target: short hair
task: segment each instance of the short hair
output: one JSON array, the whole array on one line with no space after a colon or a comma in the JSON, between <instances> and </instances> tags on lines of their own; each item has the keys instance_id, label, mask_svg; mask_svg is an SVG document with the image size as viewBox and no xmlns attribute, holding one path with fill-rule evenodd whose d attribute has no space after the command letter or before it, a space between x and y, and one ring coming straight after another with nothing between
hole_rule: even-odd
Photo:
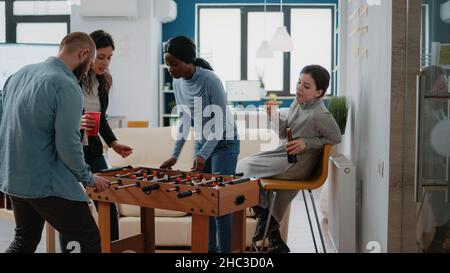
<instances>
[{"instance_id":1,"label":"short hair","mask_svg":"<svg viewBox=\"0 0 450 273\"><path fill-rule=\"evenodd\" d=\"M311 65L304 67L301 72L301 74L309 74L314 80L318 91L319 90L323 90L323 92L320 97L324 96L329 86L330 82L330 73L323 67L319 65Z\"/></svg>"},{"instance_id":2,"label":"short hair","mask_svg":"<svg viewBox=\"0 0 450 273\"><path fill-rule=\"evenodd\" d=\"M65 36L61 42L59 48L60 52L64 47L68 52L72 52L78 49L83 48L88 48L94 51L96 47L94 42L91 37L87 34L82 32L72 32Z\"/></svg>"}]
</instances>

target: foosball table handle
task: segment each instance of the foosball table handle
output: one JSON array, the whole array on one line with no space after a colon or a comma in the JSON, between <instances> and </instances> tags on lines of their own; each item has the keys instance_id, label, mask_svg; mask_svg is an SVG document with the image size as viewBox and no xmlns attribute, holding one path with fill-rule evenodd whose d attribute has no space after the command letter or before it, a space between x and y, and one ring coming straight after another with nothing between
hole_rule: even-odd
<instances>
[{"instance_id":1,"label":"foosball table handle","mask_svg":"<svg viewBox=\"0 0 450 273\"><path fill-rule=\"evenodd\" d=\"M243 183L251 181L251 179L249 178L241 178L239 179L233 180L228 183L229 184L234 185Z\"/></svg>"},{"instance_id":2,"label":"foosball table handle","mask_svg":"<svg viewBox=\"0 0 450 273\"><path fill-rule=\"evenodd\" d=\"M178 198L180 199L192 196L195 193L200 193L200 189L198 188L197 187L194 191L188 190L189 191L179 192L177 195Z\"/></svg>"},{"instance_id":3,"label":"foosball table handle","mask_svg":"<svg viewBox=\"0 0 450 273\"><path fill-rule=\"evenodd\" d=\"M146 194L148 195L151 194L152 191L155 190L159 189L160 187L160 185L158 184L154 184L152 185L147 186L143 187L142 186L142 191Z\"/></svg>"}]
</instances>

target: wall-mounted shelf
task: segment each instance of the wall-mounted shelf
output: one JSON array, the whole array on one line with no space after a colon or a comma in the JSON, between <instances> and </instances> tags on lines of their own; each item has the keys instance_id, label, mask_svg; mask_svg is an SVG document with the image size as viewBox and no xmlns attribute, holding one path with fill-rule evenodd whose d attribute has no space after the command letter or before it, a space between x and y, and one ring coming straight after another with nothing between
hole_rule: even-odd
<instances>
[{"instance_id":1,"label":"wall-mounted shelf","mask_svg":"<svg viewBox=\"0 0 450 273\"><path fill-rule=\"evenodd\" d=\"M159 126L164 127L172 125L177 119L177 115L173 115L171 112L173 105L175 101L174 91L172 89L168 89L166 85L170 82L170 86L172 86L172 80L167 70L168 66L162 63L159 67L159 82L158 86L159 100Z\"/></svg>"}]
</instances>

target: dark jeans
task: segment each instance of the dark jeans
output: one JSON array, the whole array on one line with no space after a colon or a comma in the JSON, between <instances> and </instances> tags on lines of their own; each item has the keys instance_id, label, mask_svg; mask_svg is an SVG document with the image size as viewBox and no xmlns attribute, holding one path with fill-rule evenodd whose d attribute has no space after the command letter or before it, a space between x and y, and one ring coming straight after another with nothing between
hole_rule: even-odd
<instances>
[{"instance_id":1,"label":"dark jeans","mask_svg":"<svg viewBox=\"0 0 450 273\"><path fill-rule=\"evenodd\" d=\"M110 226L111 230L110 235L110 241L114 241L119 239L119 232L118 213L116 207L114 203L110 203ZM108 166L104 156L102 156L95 158L91 158L86 155L85 161L90 167L92 172L97 172L104 169L108 169ZM61 251L66 250L68 241L63 236L59 236ZM94 200L94 204L98 212L98 202Z\"/></svg>"},{"instance_id":2,"label":"dark jeans","mask_svg":"<svg viewBox=\"0 0 450 273\"><path fill-rule=\"evenodd\" d=\"M50 197L39 199L27 199L10 196L12 203L16 226L14 240L6 251L6 253L34 253L40 241L45 221L49 222L58 231L69 241L75 243L75 251L79 251L85 253L99 253L101 250L99 232L96 224L89 209L87 202L81 202L73 201L57 197Z\"/></svg>"},{"instance_id":3,"label":"dark jeans","mask_svg":"<svg viewBox=\"0 0 450 273\"><path fill-rule=\"evenodd\" d=\"M240 150L240 140L221 140L210 157L206 162L206 166L203 172L208 173L213 173L220 172L220 175L234 175ZM231 241L232 237L232 214L222 216L209 218L209 233L208 252L213 253L217 252L226 253L231 253L232 249ZM195 144L195 154L201 149L201 145Z\"/></svg>"}]
</instances>

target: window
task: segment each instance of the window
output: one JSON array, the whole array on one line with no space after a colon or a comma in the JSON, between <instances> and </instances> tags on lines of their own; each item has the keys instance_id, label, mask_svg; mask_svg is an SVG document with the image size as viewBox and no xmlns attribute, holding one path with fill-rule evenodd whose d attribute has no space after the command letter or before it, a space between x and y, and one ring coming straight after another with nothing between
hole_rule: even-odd
<instances>
[{"instance_id":1,"label":"window","mask_svg":"<svg viewBox=\"0 0 450 273\"><path fill-rule=\"evenodd\" d=\"M332 77L328 94L334 94L336 73L332 70L336 66L335 51L335 16L336 8L334 4L325 5L284 5L281 13L279 5L270 5L264 13L264 6L229 5L225 6L197 5L197 42L201 54L207 52L213 67L223 82L234 80L263 80L267 91L275 92L279 95L289 96L295 94L295 89L300 70L306 65L313 64L319 64L325 67L330 73ZM274 52L274 59L256 59L256 51L264 39L270 41L277 27L286 25L294 44L294 51L289 53ZM209 45L215 43L215 48Z\"/></svg>"},{"instance_id":2,"label":"window","mask_svg":"<svg viewBox=\"0 0 450 273\"><path fill-rule=\"evenodd\" d=\"M248 62L247 69L247 80L257 80L261 77L267 90L283 90L283 77L284 73L283 60L283 52L274 52L274 58L268 59L256 59L256 53L261 43L261 41L266 40L270 41L271 36L275 33L277 27L282 25L283 15L279 12L267 12L266 14L259 12L249 12L248 17L248 35L247 58Z\"/></svg>"},{"instance_id":3,"label":"window","mask_svg":"<svg viewBox=\"0 0 450 273\"><path fill-rule=\"evenodd\" d=\"M67 1L15 1L13 6L14 10L14 15L70 15L70 6Z\"/></svg>"},{"instance_id":4,"label":"window","mask_svg":"<svg viewBox=\"0 0 450 273\"><path fill-rule=\"evenodd\" d=\"M332 71L332 57L333 47L332 18L330 9L291 9L291 35L295 49L291 54L290 79L290 88L291 94L295 94L295 89L301 69L307 65L313 64L317 64L321 65L328 70L331 75Z\"/></svg>"},{"instance_id":5,"label":"window","mask_svg":"<svg viewBox=\"0 0 450 273\"><path fill-rule=\"evenodd\" d=\"M62 0L44 1L3 0L5 11L5 38L2 42L11 43L22 43L45 44L59 44L64 36L70 31L70 1ZM1 42L1 30L0 31L0 43ZM0 10L1 12L1 3ZM1 28L1 20L0 27Z\"/></svg>"},{"instance_id":6,"label":"window","mask_svg":"<svg viewBox=\"0 0 450 273\"><path fill-rule=\"evenodd\" d=\"M218 10L214 9L208 9L200 11L200 22L205 22L200 25L200 36L203 37L203 42L199 44L199 56L205 59L210 63L221 80L239 80L241 72L240 65L241 52L240 48L241 44L241 31L240 27L241 23L241 17L239 9L222 9Z\"/></svg>"},{"instance_id":7,"label":"window","mask_svg":"<svg viewBox=\"0 0 450 273\"><path fill-rule=\"evenodd\" d=\"M62 40L67 34L67 23L18 23L17 26L16 42L19 43L49 44L59 44Z\"/></svg>"}]
</instances>

